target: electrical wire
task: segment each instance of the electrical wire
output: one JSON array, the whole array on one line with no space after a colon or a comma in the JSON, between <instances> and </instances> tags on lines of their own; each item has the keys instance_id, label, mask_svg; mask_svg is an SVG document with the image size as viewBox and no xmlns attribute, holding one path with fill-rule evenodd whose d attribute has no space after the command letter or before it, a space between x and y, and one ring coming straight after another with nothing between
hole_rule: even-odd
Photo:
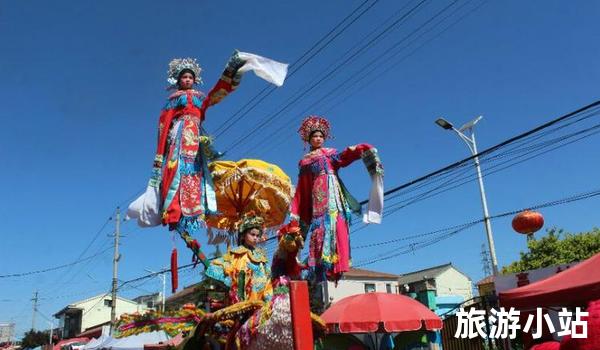
<instances>
[{"instance_id":1,"label":"electrical wire","mask_svg":"<svg viewBox=\"0 0 600 350\"><path fill-rule=\"evenodd\" d=\"M70 263L43 269L26 272L6 274L0 275L0 278L19 277L27 276L31 275L44 273L47 272L54 271L72 266L87 261L96 257L108 250L106 250L96 254L92 255L85 258L74 261Z\"/></svg>"},{"instance_id":2,"label":"electrical wire","mask_svg":"<svg viewBox=\"0 0 600 350\"><path fill-rule=\"evenodd\" d=\"M379 0L375 0L370 6L365 9L336 34L323 45L314 52L303 62L301 62L307 55L321 44L325 39L331 35L365 5L369 2L366 0L357 7L348 15L326 34L301 55L302 56L294 61L290 66L290 72L286 78L289 81L292 76L296 73L332 42L348 28L353 24L374 6ZM277 89L270 86L264 88L224 122L215 130L216 138L220 137L224 133L251 111L272 93ZM266 91L268 91L268 93L260 98L256 103L242 114L240 114L242 111Z\"/></svg>"},{"instance_id":3,"label":"electrical wire","mask_svg":"<svg viewBox=\"0 0 600 350\"><path fill-rule=\"evenodd\" d=\"M412 8L405 14L394 22L383 31L354 53L346 57L342 62L338 64L329 72L322 77L316 82L296 96L291 99L291 101L277 111L264 119L249 132L236 140L226 149L225 153L229 153L233 148L237 147L240 143L245 142L263 128L270 122L291 106L332 76L342 68L349 62L359 55L363 54L366 49L377 40L386 33L391 30L397 25L401 23L411 14L424 4L428 0L421 0L417 5Z\"/></svg>"},{"instance_id":4,"label":"electrical wire","mask_svg":"<svg viewBox=\"0 0 600 350\"><path fill-rule=\"evenodd\" d=\"M375 258L370 258L354 265L357 267L368 265L378 262L391 259L437 243L449 238L475 225L484 221L484 219L478 219L460 225L456 225L451 227L430 232L422 235L430 235L433 233L445 232L443 234L401 247L407 249L385 255L380 255ZM531 210L535 210L562 205L574 202L588 199L600 196L600 189L594 190L577 194L556 200L538 204L517 210L513 210L490 216L490 220L514 215L527 209ZM383 245L387 245L405 240L407 238L397 238L399 239L389 240L382 242L371 243L371 246ZM358 246L363 249L369 245ZM410 235L411 238L420 236L418 235Z\"/></svg>"}]
</instances>

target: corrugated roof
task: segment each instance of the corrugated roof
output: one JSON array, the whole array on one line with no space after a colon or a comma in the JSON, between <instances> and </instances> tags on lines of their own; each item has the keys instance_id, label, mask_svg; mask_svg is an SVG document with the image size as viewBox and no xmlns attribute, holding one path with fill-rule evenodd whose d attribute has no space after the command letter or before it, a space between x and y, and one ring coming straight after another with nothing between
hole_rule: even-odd
<instances>
[{"instance_id":1,"label":"corrugated roof","mask_svg":"<svg viewBox=\"0 0 600 350\"><path fill-rule=\"evenodd\" d=\"M399 277L399 284L407 284L419 281L421 281L426 277L428 279L435 278L452 266L452 263L445 264L429 268L404 274Z\"/></svg>"},{"instance_id":2,"label":"corrugated roof","mask_svg":"<svg viewBox=\"0 0 600 350\"><path fill-rule=\"evenodd\" d=\"M379 278L397 280L399 276L394 274L387 273L374 271L370 270L354 268L351 268L349 271L344 273L343 277L344 279L351 278Z\"/></svg>"}]
</instances>

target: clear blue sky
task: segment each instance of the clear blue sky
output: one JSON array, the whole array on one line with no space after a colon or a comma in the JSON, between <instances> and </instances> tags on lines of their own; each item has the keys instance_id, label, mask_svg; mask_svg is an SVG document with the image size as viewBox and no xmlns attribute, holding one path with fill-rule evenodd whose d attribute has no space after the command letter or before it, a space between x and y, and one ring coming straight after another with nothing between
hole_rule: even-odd
<instances>
[{"instance_id":1,"label":"clear blue sky","mask_svg":"<svg viewBox=\"0 0 600 350\"><path fill-rule=\"evenodd\" d=\"M145 186L153 160L158 112L164 103L166 66L173 57L197 57L204 69L204 91L215 82L233 48L291 63L362 1L328 1L236 3L214 2L81 1L69 2L15 1L3 3L0 15L0 64L3 136L0 140L2 164L0 274L27 272L76 261L112 212ZM419 48L436 30L422 37L397 58L376 68L373 74L351 89L340 88L326 103L312 106L319 98L449 3L441 0L425 2L419 12L363 54L342 67L337 74L269 123L264 131L247 138L228 155L237 158L260 158L280 165L295 181L302 144L294 132L306 111L325 114L332 122L335 138L329 145L339 148L365 141L378 146L385 164L387 189L468 156L464 143L432 124L441 114L459 125L480 114L486 116L477 128L480 150L597 99L600 76L598 44L600 3L592 1L488 1L439 36ZM599 136L590 138L485 178L491 214L503 212L597 188ZM16 321L18 334L31 327L32 294L39 289L40 313L49 317L69 303L105 292L110 288L112 250L73 268L21 278L0 279L0 321ZM218 139L217 148L225 149L278 109L304 85L319 78L328 66L344 62L342 55L403 5L417 2L381 0L278 90ZM442 228L481 218L481 207L475 182L386 216L382 225L370 227L353 234L352 245L366 244ZM396 274L451 262L476 281L483 276L480 260L481 245L486 242L482 224L434 246L366 267ZM124 224L119 279L127 280L168 265L172 236L164 228L142 230L130 222ZM557 226L576 233L599 225L600 200L589 200L543 210L547 227ZM205 128L214 130L265 86L266 82L247 74L238 91L208 113ZM525 238L512 232L509 218L493 221L498 257L501 266L512 262L525 247ZM358 163L340 174L358 200L366 198L369 185L365 169ZM110 222L84 256L109 248L114 222ZM159 279L153 279L123 293L128 298L160 289ZM390 245L377 249L355 250L354 261L367 259L395 247ZM480 2L460 0L455 7L464 6L444 23L450 24ZM200 279L198 270L180 275L184 286ZM190 258L181 241L177 241L182 266ZM47 328L47 322L38 315L37 328ZM283 125L275 138L267 135Z\"/></svg>"}]
</instances>

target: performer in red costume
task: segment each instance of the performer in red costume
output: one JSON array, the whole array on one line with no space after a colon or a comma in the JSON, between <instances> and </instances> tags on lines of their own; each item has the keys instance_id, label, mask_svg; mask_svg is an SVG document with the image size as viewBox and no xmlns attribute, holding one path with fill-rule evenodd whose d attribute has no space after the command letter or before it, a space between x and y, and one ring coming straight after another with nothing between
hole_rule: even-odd
<instances>
[{"instance_id":1,"label":"performer in red costume","mask_svg":"<svg viewBox=\"0 0 600 350\"><path fill-rule=\"evenodd\" d=\"M299 130L299 134L304 142L310 144L310 151L299 162L299 176L294 199L291 206L291 218L300 222L305 236L311 231L308 266L312 274L311 278L318 282L325 280L337 281L350 267L349 225L352 212L358 213L361 209L359 204L349 193L338 176L338 170L362 158L371 176L373 183L367 211L362 220L367 223L380 223L383 206L383 168L376 149L368 144L360 144L349 147L340 152L332 148L323 147L326 139L330 138L330 124L324 117L310 116L305 118Z\"/></svg>"},{"instance_id":2,"label":"performer in red costume","mask_svg":"<svg viewBox=\"0 0 600 350\"><path fill-rule=\"evenodd\" d=\"M170 62L167 81L175 92L170 95L159 119L158 134L158 142L152 175L145 192L129 206L128 216L137 219L139 225L143 227L155 226L160 224L168 225L170 230L177 230L186 241L187 245L206 263L204 256L200 256L198 243L189 236L200 231L205 215L217 212L216 196L207 164L217 156L210 146L211 140L203 131L201 126L208 108L218 103L226 96L237 88L244 72L251 70L264 79L276 85L281 86L287 72L287 65L253 54L235 51L229 60L221 77L207 95L194 89L194 85L201 83L201 68L193 58L175 59Z\"/></svg>"}]
</instances>

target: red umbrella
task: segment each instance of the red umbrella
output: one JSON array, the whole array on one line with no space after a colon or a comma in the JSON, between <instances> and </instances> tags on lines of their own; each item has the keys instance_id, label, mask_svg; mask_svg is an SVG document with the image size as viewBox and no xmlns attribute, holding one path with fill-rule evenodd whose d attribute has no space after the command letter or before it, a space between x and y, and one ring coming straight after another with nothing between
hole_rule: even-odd
<instances>
[{"instance_id":1,"label":"red umbrella","mask_svg":"<svg viewBox=\"0 0 600 350\"><path fill-rule=\"evenodd\" d=\"M331 333L337 324L340 333L365 333L376 332L381 324L386 332L412 331L421 329L424 323L425 330L438 330L442 328L442 320L425 306L419 302L409 297L397 294L379 293L365 293L344 298L335 303L321 315Z\"/></svg>"}]
</instances>

